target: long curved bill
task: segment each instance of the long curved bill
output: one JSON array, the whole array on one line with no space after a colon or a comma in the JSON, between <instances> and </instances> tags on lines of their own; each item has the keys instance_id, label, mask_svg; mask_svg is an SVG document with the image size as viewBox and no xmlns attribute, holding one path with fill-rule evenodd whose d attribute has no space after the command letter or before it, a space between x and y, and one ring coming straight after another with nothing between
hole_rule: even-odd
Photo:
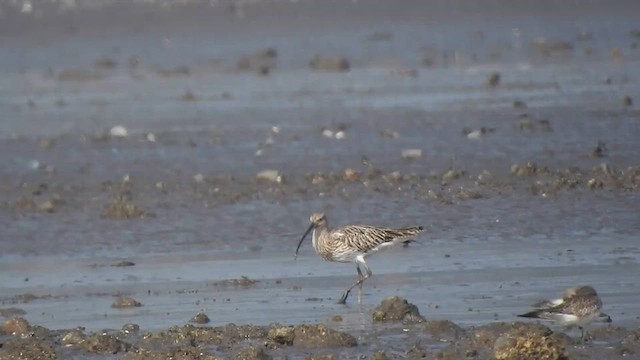
<instances>
[{"instance_id":1,"label":"long curved bill","mask_svg":"<svg viewBox=\"0 0 640 360\"><path fill-rule=\"evenodd\" d=\"M294 260L297 259L298 253L301 246L304 240L308 235L314 228L315 224L312 223L306 231L299 242L297 246L294 258Z\"/></svg>"}]
</instances>

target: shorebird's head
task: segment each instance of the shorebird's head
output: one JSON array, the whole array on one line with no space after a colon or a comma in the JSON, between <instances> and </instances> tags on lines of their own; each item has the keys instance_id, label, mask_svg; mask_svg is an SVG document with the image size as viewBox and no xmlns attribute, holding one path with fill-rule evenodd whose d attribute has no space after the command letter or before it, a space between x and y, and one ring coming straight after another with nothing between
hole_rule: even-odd
<instances>
[{"instance_id":1,"label":"shorebird's head","mask_svg":"<svg viewBox=\"0 0 640 360\"><path fill-rule=\"evenodd\" d=\"M326 223L326 218L324 214L325 213L315 213L311 215L310 220L311 224L310 225L300 240L295 253L294 259L297 258L298 253L301 246L304 240L312 230L319 226L327 224Z\"/></svg>"},{"instance_id":2,"label":"shorebird's head","mask_svg":"<svg viewBox=\"0 0 640 360\"><path fill-rule=\"evenodd\" d=\"M312 223L312 227L314 227L322 225L324 223L326 223L326 218L324 213L313 213L310 218L310 222Z\"/></svg>"},{"instance_id":3,"label":"shorebird's head","mask_svg":"<svg viewBox=\"0 0 640 360\"><path fill-rule=\"evenodd\" d=\"M580 287L575 287L567 289L564 294L562 298L567 299L575 297L598 297L598 295L596 291L593 287L589 286L578 286Z\"/></svg>"}]
</instances>

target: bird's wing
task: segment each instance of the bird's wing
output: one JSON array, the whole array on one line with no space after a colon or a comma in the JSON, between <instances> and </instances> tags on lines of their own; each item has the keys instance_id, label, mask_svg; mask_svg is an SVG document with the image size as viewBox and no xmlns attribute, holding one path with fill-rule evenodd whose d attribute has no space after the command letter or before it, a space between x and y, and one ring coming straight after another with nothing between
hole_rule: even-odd
<instances>
[{"instance_id":1,"label":"bird's wing","mask_svg":"<svg viewBox=\"0 0 640 360\"><path fill-rule=\"evenodd\" d=\"M361 225L352 225L340 228L333 231L332 236L337 240L342 241L345 245L359 250L365 252L385 243L408 238L414 236L422 231L422 227L399 229L377 228L377 227Z\"/></svg>"}]
</instances>

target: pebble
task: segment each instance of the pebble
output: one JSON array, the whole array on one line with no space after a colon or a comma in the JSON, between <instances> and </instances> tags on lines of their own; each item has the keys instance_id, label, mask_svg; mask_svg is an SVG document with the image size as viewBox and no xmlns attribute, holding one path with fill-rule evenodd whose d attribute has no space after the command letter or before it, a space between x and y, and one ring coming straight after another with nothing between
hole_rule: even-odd
<instances>
[{"instance_id":1,"label":"pebble","mask_svg":"<svg viewBox=\"0 0 640 360\"><path fill-rule=\"evenodd\" d=\"M283 183L284 179L282 175L276 170L272 170L269 169L261 171L256 175L256 180L263 181L274 182L279 184Z\"/></svg>"},{"instance_id":2,"label":"pebble","mask_svg":"<svg viewBox=\"0 0 640 360\"><path fill-rule=\"evenodd\" d=\"M401 154L403 159L418 159L422 157L422 150L420 149L404 149Z\"/></svg>"},{"instance_id":3,"label":"pebble","mask_svg":"<svg viewBox=\"0 0 640 360\"><path fill-rule=\"evenodd\" d=\"M117 298L111 306L111 307L116 308L123 308L138 307L142 306L142 304L134 299L130 297L126 297L122 296Z\"/></svg>"},{"instance_id":4,"label":"pebble","mask_svg":"<svg viewBox=\"0 0 640 360\"><path fill-rule=\"evenodd\" d=\"M5 322L2 327L2 331L12 334L23 334L29 331L30 326L28 322L24 318L18 317L16 318L10 319Z\"/></svg>"},{"instance_id":5,"label":"pebble","mask_svg":"<svg viewBox=\"0 0 640 360\"><path fill-rule=\"evenodd\" d=\"M110 135L114 137L126 137L128 136L128 132L126 128L125 127L121 125L117 125L117 126L112 127L109 132Z\"/></svg>"},{"instance_id":6,"label":"pebble","mask_svg":"<svg viewBox=\"0 0 640 360\"><path fill-rule=\"evenodd\" d=\"M210 318L203 312L198 312L194 317L189 320L190 323L201 324L206 324L210 322Z\"/></svg>"},{"instance_id":7,"label":"pebble","mask_svg":"<svg viewBox=\"0 0 640 360\"><path fill-rule=\"evenodd\" d=\"M200 184L204 182L205 179L203 174L199 173L195 175L194 176L193 178L195 182Z\"/></svg>"}]
</instances>

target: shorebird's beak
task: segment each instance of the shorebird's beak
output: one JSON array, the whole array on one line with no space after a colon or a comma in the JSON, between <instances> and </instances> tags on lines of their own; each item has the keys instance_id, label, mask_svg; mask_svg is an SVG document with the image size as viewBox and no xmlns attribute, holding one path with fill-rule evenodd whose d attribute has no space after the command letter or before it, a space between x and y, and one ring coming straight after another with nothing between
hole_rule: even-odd
<instances>
[{"instance_id":1,"label":"shorebird's beak","mask_svg":"<svg viewBox=\"0 0 640 360\"><path fill-rule=\"evenodd\" d=\"M304 240L310 232L314 229L315 225L313 222L306 231L299 242L297 246L294 258L294 260L297 259L298 253L301 246Z\"/></svg>"}]
</instances>

